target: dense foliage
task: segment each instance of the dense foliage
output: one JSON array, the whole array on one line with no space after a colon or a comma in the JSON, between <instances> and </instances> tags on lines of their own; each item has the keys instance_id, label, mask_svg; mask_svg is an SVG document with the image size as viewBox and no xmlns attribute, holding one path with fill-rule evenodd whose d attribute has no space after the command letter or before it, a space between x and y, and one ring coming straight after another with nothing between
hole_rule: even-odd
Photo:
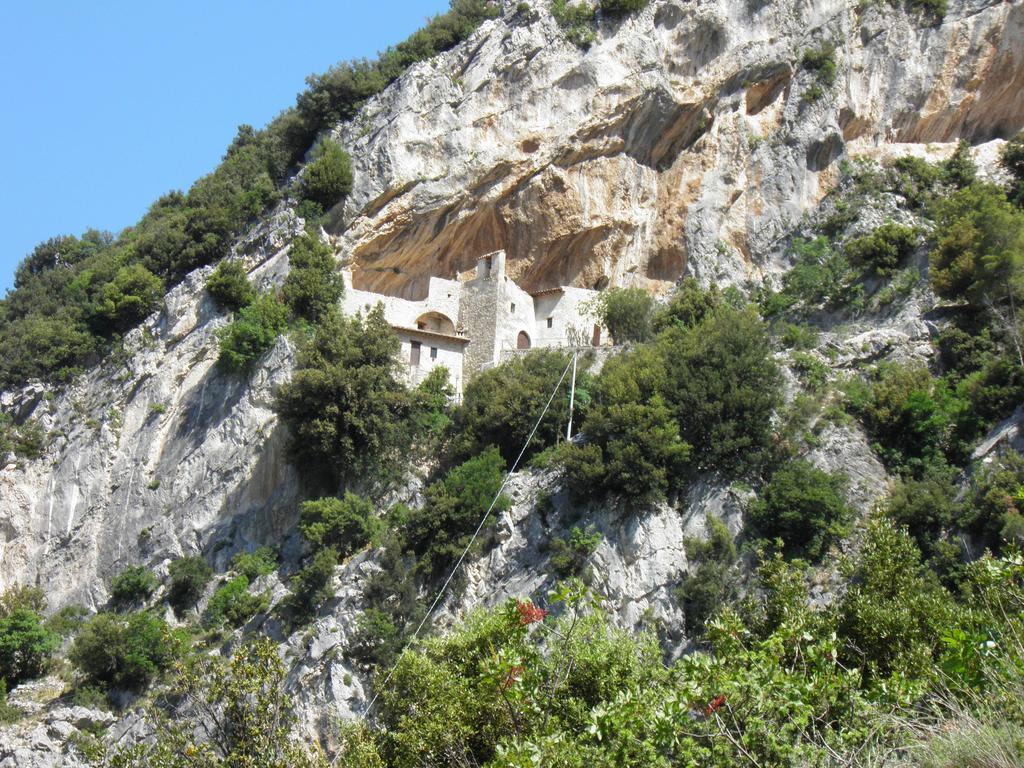
<instances>
[{"instance_id":1,"label":"dense foliage","mask_svg":"<svg viewBox=\"0 0 1024 768\"><path fill-rule=\"evenodd\" d=\"M110 588L111 600L115 605L127 607L145 601L155 590L158 585L158 581L154 573L144 566L130 566L119 573L111 582Z\"/></svg>"},{"instance_id":2,"label":"dense foliage","mask_svg":"<svg viewBox=\"0 0 1024 768\"><path fill-rule=\"evenodd\" d=\"M377 516L373 504L366 499L347 491L342 498L324 498L302 503L299 529L305 538L314 548L331 547L343 558L379 539L384 524Z\"/></svg>"},{"instance_id":3,"label":"dense foliage","mask_svg":"<svg viewBox=\"0 0 1024 768\"><path fill-rule=\"evenodd\" d=\"M314 148L312 161L305 167L300 186L300 194L304 200L308 200L314 203L322 210L327 210L347 196L352 189L353 177L350 156L333 140L326 140L321 142Z\"/></svg>"},{"instance_id":4,"label":"dense foliage","mask_svg":"<svg viewBox=\"0 0 1024 768\"><path fill-rule=\"evenodd\" d=\"M654 312L654 301L650 294L642 288L610 288L600 293L593 301L592 311L608 330L616 344L647 341L650 337L652 332L652 319Z\"/></svg>"},{"instance_id":5,"label":"dense foliage","mask_svg":"<svg viewBox=\"0 0 1024 768\"><path fill-rule=\"evenodd\" d=\"M294 239L289 250L289 271L282 289L282 297L294 316L316 323L336 307L344 289L344 283L336 268L336 263L331 248L321 240L317 233L309 231Z\"/></svg>"},{"instance_id":6,"label":"dense foliage","mask_svg":"<svg viewBox=\"0 0 1024 768\"><path fill-rule=\"evenodd\" d=\"M108 613L99 613L83 625L76 636L68 656L71 661L88 681L105 687L137 689L143 688L161 672L167 669L183 650L183 639L180 632L175 632L155 613L139 612L124 616Z\"/></svg>"},{"instance_id":7,"label":"dense foliage","mask_svg":"<svg viewBox=\"0 0 1024 768\"><path fill-rule=\"evenodd\" d=\"M379 305L366 316L344 317L333 311L322 318L313 335L300 350L297 369L291 381L280 388L276 406L291 435L290 452L297 466L312 476L326 478L329 485L336 487L338 480L368 474L390 459L400 444L404 419L410 410L408 393L400 378L397 357L398 343Z\"/></svg>"},{"instance_id":8,"label":"dense foliage","mask_svg":"<svg viewBox=\"0 0 1024 768\"><path fill-rule=\"evenodd\" d=\"M245 269L240 262L233 260L225 260L220 262L207 279L206 288L219 307L232 311L237 311L253 303L257 297L256 291L250 282Z\"/></svg>"},{"instance_id":9,"label":"dense foliage","mask_svg":"<svg viewBox=\"0 0 1024 768\"><path fill-rule=\"evenodd\" d=\"M169 567L170 582L167 593L168 601L178 614L182 614L197 603L212 575L212 569L202 556L197 555L181 558L172 562Z\"/></svg>"},{"instance_id":10,"label":"dense foliage","mask_svg":"<svg viewBox=\"0 0 1024 768\"><path fill-rule=\"evenodd\" d=\"M31 588L14 588L5 592L0 600L0 680L8 688L40 675L45 671L51 655L59 645L59 637L44 622L41 614L45 607L45 599L40 592Z\"/></svg>"},{"instance_id":11,"label":"dense foliage","mask_svg":"<svg viewBox=\"0 0 1024 768\"><path fill-rule=\"evenodd\" d=\"M287 308L272 294L265 294L241 309L232 322L218 332L219 348L218 364L227 371L242 372L248 371L274 344L287 326Z\"/></svg>"}]
</instances>

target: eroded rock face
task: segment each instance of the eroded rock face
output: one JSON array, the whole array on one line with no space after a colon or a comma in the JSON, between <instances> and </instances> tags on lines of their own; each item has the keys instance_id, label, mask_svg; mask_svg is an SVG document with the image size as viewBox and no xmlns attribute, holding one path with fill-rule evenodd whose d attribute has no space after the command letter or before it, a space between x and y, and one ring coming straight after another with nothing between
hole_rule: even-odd
<instances>
[{"instance_id":1,"label":"eroded rock face","mask_svg":"<svg viewBox=\"0 0 1024 768\"><path fill-rule=\"evenodd\" d=\"M15 584L36 584L45 590L52 610L73 601L95 608L106 601L106 582L124 567L142 562L160 569L167 559L211 549L221 540L228 545L218 553L222 559L247 542L278 541L294 526L296 476L283 457L284 438L272 409L272 391L291 375L292 349L283 337L250 378L222 373L216 369L217 331L229 321L202 290L209 268L195 272L166 296L163 310L126 336L123 354L85 375L53 400L39 398L31 413L53 437L42 458L0 470L0 590ZM294 221L286 216L258 228L239 248L253 251L247 261L257 282L277 282L286 254L281 250Z\"/></svg>"},{"instance_id":2,"label":"eroded rock face","mask_svg":"<svg viewBox=\"0 0 1024 768\"><path fill-rule=\"evenodd\" d=\"M501 248L508 254L510 276L530 290L566 284L598 288L607 283L668 286L687 270L706 281L752 282L776 268L776 240L835 183L837 159L894 142L950 142L962 137L976 143L1010 135L1024 125L1024 5L1004 2L955 2L941 24L879 4L860 12L848 2L683 2L660 0L633 18L601 24L596 44L585 52L567 42L549 12L513 13L483 26L466 45L422 64L366 107L357 119L335 132L355 158L356 188L333 220L344 258L351 260L359 287L411 296L420 294L430 273L453 277L484 253ZM800 66L803 51L823 43L836 45L837 84L816 101L805 98L816 76Z\"/></svg>"}]
</instances>

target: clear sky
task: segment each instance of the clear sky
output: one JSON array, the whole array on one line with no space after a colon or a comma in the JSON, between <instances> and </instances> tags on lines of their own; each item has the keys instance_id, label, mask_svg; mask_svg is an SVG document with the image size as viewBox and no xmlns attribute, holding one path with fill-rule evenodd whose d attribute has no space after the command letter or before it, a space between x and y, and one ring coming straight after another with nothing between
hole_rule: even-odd
<instances>
[{"instance_id":1,"label":"clear sky","mask_svg":"<svg viewBox=\"0 0 1024 768\"><path fill-rule=\"evenodd\" d=\"M312 0L291 4L261 0L178 0L154 3L137 0L5 2L0 10L0 94L4 107L0 123L0 295L11 286L16 265L38 242L59 234L79 234L89 227L115 232L135 222L159 195L172 189L185 189L198 177L214 168L241 123L260 127L293 102L308 74L322 71L339 60L372 55L407 36L432 15L447 10L447 0Z\"/></svg>"}]
</instances>

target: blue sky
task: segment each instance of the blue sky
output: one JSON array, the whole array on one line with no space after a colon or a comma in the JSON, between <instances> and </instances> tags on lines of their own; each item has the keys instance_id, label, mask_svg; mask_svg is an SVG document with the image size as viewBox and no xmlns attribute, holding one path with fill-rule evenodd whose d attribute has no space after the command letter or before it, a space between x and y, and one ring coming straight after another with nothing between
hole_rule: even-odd
<instances>
[{"instance_id":1,"label":"blue sky","mask_svg":"<svg viewBox=\"0 0 1024 768\"><path fill-rule=\"evenodd\" d=\"M447 10L447 0L321 1L287 4L265 0L178 0L174 2L33 0L25 3L5 3L0 15L0 94L4 108L0 125L3 177L0 183L0 295L11 286L15 266L38 242L57 234L79 234L89 226L115 232L135 222L157 196L171 189L186 189L193 180L215 167L240 123L260 127L293 102L308 75L343 59L371 55L418 29L428 16Z\"/></svg>"}]
</instances>

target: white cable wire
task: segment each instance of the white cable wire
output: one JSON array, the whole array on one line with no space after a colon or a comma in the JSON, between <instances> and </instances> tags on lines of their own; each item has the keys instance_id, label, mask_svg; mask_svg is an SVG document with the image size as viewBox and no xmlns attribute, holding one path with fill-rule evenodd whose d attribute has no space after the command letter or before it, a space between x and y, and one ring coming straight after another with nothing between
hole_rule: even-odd
<instances>
[{"instance_id":1,"label":"white cable wire","mask_svg":"<svg viewBox=\"0 0 1024 768\"><path fill-rule=\"evenodd\" d=\"M506 474L503 481L486 512L480 521L470 540L464 549L436 596L433 602L407 643L406 649L412 644L440 601L486 522L507 484L511 476L517 468L549 408L572 363L571 359L567 365L515 461ZM373 706L379 695L380 691L386 687L406 650L404 648L399 657L394 663L381 684L375 687L375 691L365 711L364 716L372 711Z\"/></svg>"}]
</instances>

